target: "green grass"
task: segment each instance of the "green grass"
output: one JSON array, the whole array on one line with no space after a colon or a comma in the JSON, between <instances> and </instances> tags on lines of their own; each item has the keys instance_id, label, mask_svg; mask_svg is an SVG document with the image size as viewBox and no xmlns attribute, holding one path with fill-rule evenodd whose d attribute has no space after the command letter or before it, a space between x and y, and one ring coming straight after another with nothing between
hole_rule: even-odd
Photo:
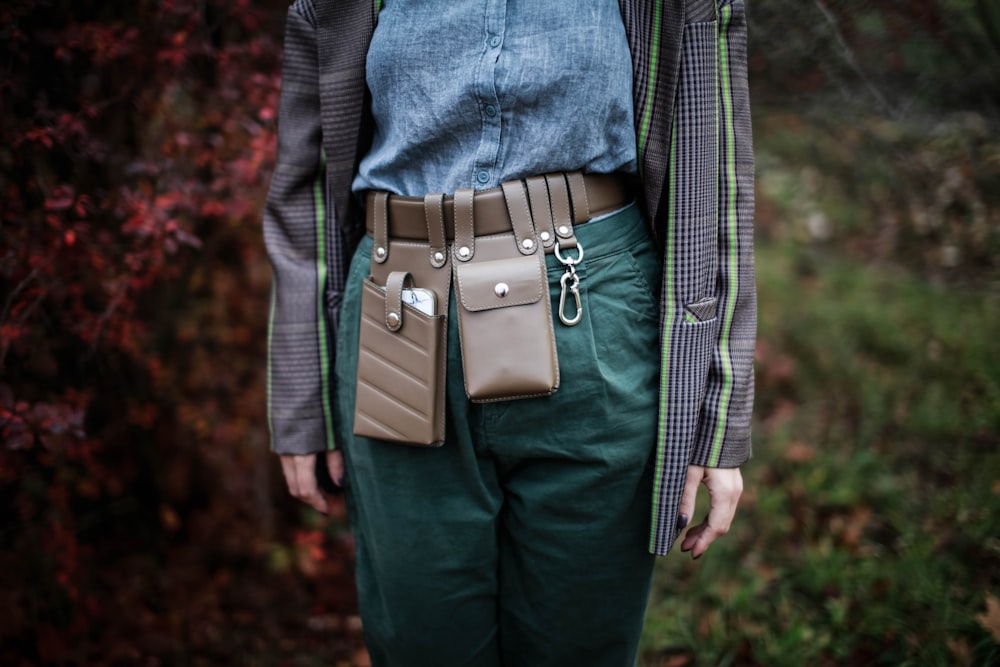
<instances>
[{"instance_id":1,"label":"green grass","mask_svg":"<svg viewBox=\"0 0 1000 667\"><path fill-rule=\"evenodd\" d=\"M910 274L829 255L813 247L781 243L758 247L759 346L756 368L758 384L753 460L744 468L747 490L734 527L696 564L678 553L660 560L643 639L643 665L1000 665L1000 645L982 617L988 596L1000 597L1000 334L1000 296L932 285Z\"/></svg>"}]
</instances>

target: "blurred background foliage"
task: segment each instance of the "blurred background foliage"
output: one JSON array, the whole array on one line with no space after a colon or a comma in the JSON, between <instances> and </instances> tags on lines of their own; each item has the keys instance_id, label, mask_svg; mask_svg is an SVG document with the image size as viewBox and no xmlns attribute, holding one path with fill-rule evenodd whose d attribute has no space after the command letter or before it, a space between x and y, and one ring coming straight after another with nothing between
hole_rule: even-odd
<instances>
[{"instance_id":1,"label":"blurred background foliage","mask_svg":"<svg viewBox=\"0 0 1000 667\"><path fill-rule=\"evenodd\" d=\"M0 508L0 664L364 665L342 512L322 521L287 498L267 446L263 370L269 271L260 236L260 212L273 158L284 0L134 0L9 0L0 9ZM983 665L1000 663L1000 170L1000 5L990 0L747 0L751 35L750 71L757 147L760 321L754 461L746 468L747 492L733 531L696 565L676 555L661 560L642 647L644 665Z\"/></svg>"}]
</instances>

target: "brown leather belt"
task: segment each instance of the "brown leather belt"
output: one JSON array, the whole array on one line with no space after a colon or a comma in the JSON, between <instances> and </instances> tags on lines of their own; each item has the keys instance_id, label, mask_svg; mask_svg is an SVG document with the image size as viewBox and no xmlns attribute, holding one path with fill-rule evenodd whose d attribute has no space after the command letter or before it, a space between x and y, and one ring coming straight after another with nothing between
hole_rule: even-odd
<instances>
[{"instance_id":1,"label":"brown leather belt","mask_svg":"<svg viewBox=\"0 0 1000 667\"><path fill-rule=\"evenodd\" d=\"M582 174L582 180L585 192L584 202L573 202L574 212L587 211L574 216L574 224L581 224L600 215L622 208L632 200L631 176L617 174ZM407 197L389 194L387 211L389 238L419 241L428 241L424 199L416 197ZM476 236L483 236L511 231L512 225L502 188L475 192L473 199L473 210ZM446 234L449 241L454 239L454 204L453 195L444 196L443 206ZM373 235L374 229L373 217L375 192L369 190L367 198L366 230L369 235Z\"/></svg>"}]
</instances>

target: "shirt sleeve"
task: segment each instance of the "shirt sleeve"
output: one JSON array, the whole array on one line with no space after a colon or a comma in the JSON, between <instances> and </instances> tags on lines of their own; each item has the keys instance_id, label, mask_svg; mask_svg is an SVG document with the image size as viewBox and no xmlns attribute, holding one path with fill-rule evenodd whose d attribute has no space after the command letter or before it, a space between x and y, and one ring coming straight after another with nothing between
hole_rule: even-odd
<instances>
[{"instance_id":1,"label":"shirt sleeve","mask_svg":"<svg viewBox=\"0 0 1000 667\"><path fill-rule=\"evenodd\" d=\"M325 233L327 204L323 158L315 11L310 1L297 0L288 11L284 49L279 116L277 157L263 217L264 241L273 270L268 336L267 403L272 450L280 454L306 454L334 447L330 380L331 340L324 302L327 278Z\"/></svg>"},{"instance_id":2,"label":"shirt sleeve","mask_svg":"<svg viewBox=\"0 0 1000 667\"><path fill-rule=\"evenodd\" d=\"M710 364L703 404L693 448L691 463L711 467L736 467L746 461L751 453L750 422L754 391L753 362L756 333L756 301L753 246L754 198L754 169L747 73L747 33L744 0L721 0L718 11L718 103L719 117L718 150L718 268L717 286L719 329Z\"/></svg>"}]
</instances>

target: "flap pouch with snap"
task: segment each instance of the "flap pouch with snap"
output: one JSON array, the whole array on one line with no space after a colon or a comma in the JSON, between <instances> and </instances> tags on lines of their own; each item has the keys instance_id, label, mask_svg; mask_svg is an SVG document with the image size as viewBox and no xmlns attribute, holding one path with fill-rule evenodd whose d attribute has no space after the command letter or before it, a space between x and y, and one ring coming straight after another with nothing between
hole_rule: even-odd
<instances>
[{"instance_id":1,"label":"flap pouch with snap","mask_svg":"<svg viewBox=\"0 0 1000 667\"><path fill-rule=\"evenodd\" d=\"M474 312L535 303L540 300L545 290L544 266L540 268L536 257L528 256L469 263L457 266L456 272L461 303L466 310Z\"/></svg>"},{"instance_id":2,"label":"flap pouch with snap","mask_svg":"<svg viewBox=\"0 0 1000 667\"><path fill-rule=\"evenodd\" d=\"M466 393L473 402L486 402L549 395L558 387L559 377L550 300L548 296L547 275L543 252L522 256L508 240L506 258L480 251L471 261L454 263L455 283L458 299L458 318Z\"/></svg>"}]
</instances>

